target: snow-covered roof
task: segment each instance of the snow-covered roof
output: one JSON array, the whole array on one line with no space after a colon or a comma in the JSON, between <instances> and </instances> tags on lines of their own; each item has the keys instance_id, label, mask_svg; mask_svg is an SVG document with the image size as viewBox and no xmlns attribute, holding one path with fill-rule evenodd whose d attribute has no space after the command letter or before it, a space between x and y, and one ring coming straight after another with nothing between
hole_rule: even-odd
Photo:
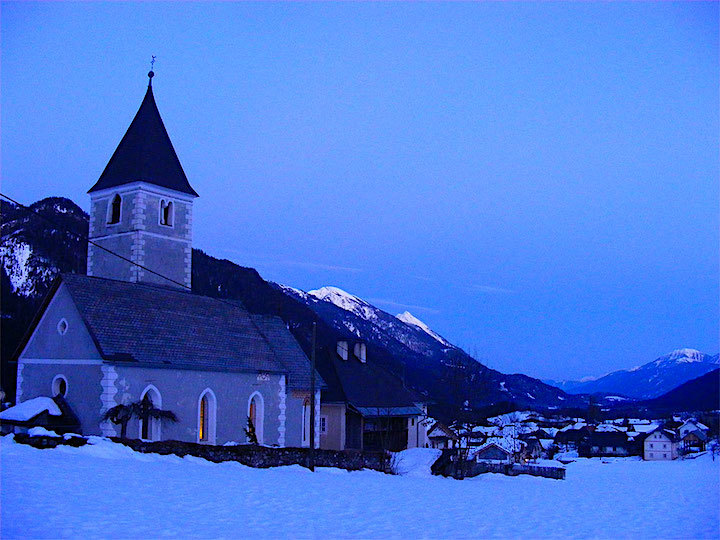
<instances>
[{"instance_id":1,"label":"snow-covered roof","mask_svg":"<svg viewBox=\"0 0 720 540\"><path fill-rule=\"evenodd\" d=\"M61 412L58 406L52 398L46 397L38 397L20 403L1 412L0 413L0 420L14 421L19 422L25 422L30 420L40 414L46 411L53 416L60 416Z\"/></svg>"},{"instance_id":2,"label":"snow-covered roof","mask_svg":"<svg viewBox=\"0 0 720 540\"><path fill-rule=\"evenodd\" d=\"M560 431L562 432L570 430L576 430L581 429L587 427L587 423L580 421L570 424L566 426L559 430Z\"/></svg>"},{"instance_id":3,"label":"snow-covered roof","mask_svg":"<svg viewBox=\"0 0 720 540\"><path fill-rule=\"evenodd\" d=\"M477 449L476 453L481 451L492 445L495 445L509 453L520 450L527 445L525 442L520 440L507 438L495 437L489 437L484 444Z\"/></svg>"},{"instance_id":4,"label":"snow-covered roof","mask_svg":"<svg viewBox=\"0 0 720 540\"><path fill-rule=\"evenodd\" d=\"M637 432L644 433L648 433L657 429L661 424L653 422L648 424L633 424L631 430Z\"/></svg>"},{"instance_id":5,"label":"snow-covered roof","mask_svg":"<svg viewBox=\"0 0 720 540\"><path fill-rule=\"evenodd\" d=\"M452 439L457 439L457 435L449 428L440 422L436 422L428 432L427 435L428 438L439 437L446 437Z\"/></svg>"},{"instance_id":6,"label":"snow-covered roof","mask_svg":"<svg viewBox=\"0 0 720 540\"><path fill-rule=\"evenodd\" d=\"M538 439L539 442L544 451L550 448L554 443L554 439Z\"/></svg>"},{"instance_id":7,"label":"snow-covered roof","mask_svg":"<svg viewBox=\"0 0 720 540\"><path fill-rule=\"evenodd\" d=\"M691 419L690 420L686 420L680 427L681 430L689 425L691 425L698 429L703 430L708 432L709 428L703 424L695 420Z\"/></svg>"},{"instance_id":8,"label":"snow-covered roof","mask_svg":"<svg viewBox=\"0 0 720 540\"><path fill-rule=\"evenodd\" d=\"M610 424L601 424L596 427L595 432L618 432L627 431L627 427L618 426Z\"/></svg>"}]
</instances>

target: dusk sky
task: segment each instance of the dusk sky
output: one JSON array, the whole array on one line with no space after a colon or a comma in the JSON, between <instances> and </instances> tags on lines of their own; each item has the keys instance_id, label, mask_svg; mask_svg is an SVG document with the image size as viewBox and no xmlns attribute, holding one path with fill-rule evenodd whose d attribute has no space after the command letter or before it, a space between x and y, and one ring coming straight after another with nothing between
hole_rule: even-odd
<instances>
[{"instance_id":1,"label":"dusk sky","mask_svg":"<svg viewBox=\"0 0 720 540\"><path fill-rule=\"evenodd\" d=\"M565 380L632 367L684 346L718 353L719 237L718 3L445 4L311 4L3 3L1 17L1 191L27 204L48 196L65 196L89 210L88 189L96 182L137 110L145 92L151 55L157 56L153 86L157 103L188 179L200 196L195 202L194 245L212 255L257 268L264 278L306 290L334 284L394 314L408 310L444 336L497 370Z\"/></svg>"}]
</instances>

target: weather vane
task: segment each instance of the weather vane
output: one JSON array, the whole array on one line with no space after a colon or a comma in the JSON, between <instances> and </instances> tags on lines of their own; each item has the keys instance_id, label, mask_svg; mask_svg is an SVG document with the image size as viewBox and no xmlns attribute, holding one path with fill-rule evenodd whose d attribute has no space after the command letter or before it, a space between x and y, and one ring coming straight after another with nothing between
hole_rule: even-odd
<instances>
[{"instance_id":1,"label":"weather vane","mask_svg":"<svg viewBox=\"0 0 720 540\"><path fill-rule=\"evenodd\" d=\"M151 64L151 69L148 74L149 80L148 84L150 87L152 79L154 76L154 72L153 70L156 57L155 55L152 55Z\"/></svg>"}]
</instances>

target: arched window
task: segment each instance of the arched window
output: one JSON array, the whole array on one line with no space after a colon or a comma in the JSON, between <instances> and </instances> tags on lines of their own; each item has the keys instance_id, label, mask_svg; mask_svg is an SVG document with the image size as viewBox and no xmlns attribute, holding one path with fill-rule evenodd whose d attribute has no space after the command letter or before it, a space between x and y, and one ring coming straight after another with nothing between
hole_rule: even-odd
<instances>
[{"instance_id":1,"label":"arched window","mask_svg":"<svg viewBox=\"0 0 720 540\"><path fill-rule=\"evenodd\" d=\"M253 424L258 443L263 445L264 419L264 401L262 395L258 392L254 392L250 397L248 404L248 417Z\"/></svg>"},{"instance_id":2,"label":"arched window","mask_svg":"<svg viewBox=\"0 0 720 540\"><path fill-rule=\"evenodd\" d=\"M142 419L139 420L140 428L140 438L144 440L157 441L161 439L161 420L156 418L150 418L147 422ZM155 408L162 409L162 400L159 390L153 385L148 385L141 395L141 401L147 396Z\"/></svg>"},{"instance_id":3,"label":"arched window","mask_svg":"<svg viewBox=\"0 0 720 540\"><path fill-rule=\"evenodd\" d=\"M172 226L173 224L173 204L170 200L166 202L164 199L160 201L160 208L159 212L161 225Z\"/></svg>"},{"instance_id":4,"label":"arched window","mask_svg":"<svg viewBox=\"0 0 720 540\"><path fill-rule=\"evenodd\" d=\"M52 396L60 396L65 397L67 393L67 382L66 378L62 375L56 375L52 382Z\"/></svg>"},{"instance_id":5,"label":"arched window","mask_svg":"<svg viewBox=\"0 0 720 540\"><path fill-rule=\"evenodd\" d=\"M119 194L116 194L112 200L111 207L109 213L108 224L116 224L120 222L121 214L121 204L122 200Z\"/></svg>"},{"instance_id":6,"label":"arched window","mask_svg":"<svg viewBox=\"0 0 720 540\"><path fill-rule=\"evenodd\" d=\"M216 397L212 390L208 388L202 393L198 402L198 442L205 442L211 444L215 444L216 438Z\"/></svg>"}]
</instances>

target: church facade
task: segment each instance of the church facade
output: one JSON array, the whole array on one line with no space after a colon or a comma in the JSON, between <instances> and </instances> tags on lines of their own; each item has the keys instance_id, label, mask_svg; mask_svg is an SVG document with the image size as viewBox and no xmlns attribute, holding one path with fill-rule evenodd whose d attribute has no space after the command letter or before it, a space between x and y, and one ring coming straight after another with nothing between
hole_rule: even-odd
<instances>
[{"instance_id":1,"label":"church facade","mask_svg":"<svg viewBox=\"0 0 720 540\"><path fill-rule=\"evenodd\" d=\"M97 183L89 191L91 202L87 275L62 275L56 281L21 348L18 358L17 403L36 397L62 395L79 420L84 435L119 436L119 427L102 419L105 412L116 405L150 399L155 407L173 412L178 421L132 419L128 426L127 437L149 440L175 440L213 444L246 441L245 428L251 418L260 444L283 446L307 446L311 403L316 409L316 447L319 442L319 415L321 378L314 396L310 393L310 362L280 318L250 314L240 302L204 297L191 292L193 202L198 195L189 184L155 104L151 79L141 106Z\"/></svg>"}]
</instances>

